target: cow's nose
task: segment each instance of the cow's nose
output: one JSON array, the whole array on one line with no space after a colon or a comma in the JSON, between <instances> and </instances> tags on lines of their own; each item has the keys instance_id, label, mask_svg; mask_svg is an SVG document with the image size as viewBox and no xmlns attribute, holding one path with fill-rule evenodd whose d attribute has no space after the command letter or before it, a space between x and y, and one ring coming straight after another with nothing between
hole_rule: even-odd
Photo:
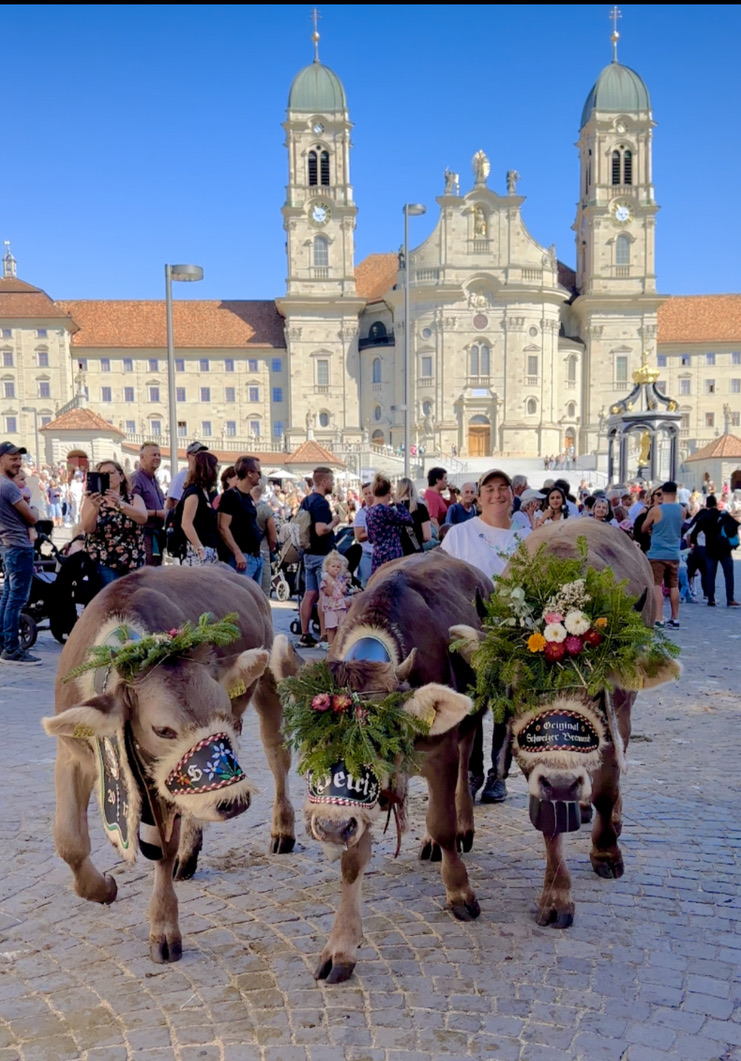
<instances>
[{"instance_id":1,"label":"cow's nose","mask_svg":"<svg viewBox=\"0 0 741 1061\"><path fill-rule=\"evenodd\" d=\"M249 809L250 803L250 795L247 794L238 800L232 801L222 801L217 804L217 812L222 820L228 820L237 816Z\"/></svg>"},{"instance_id":2,"label":"cow's nose","mask_svg":"<svg viewBox=\"0 0 741 1061\"><path fill-rule=\"evenodd\" d=\"M568 777L550 778L542 775L539 779L540 798L544 800L553 801L577 802L581 799L583 786L581 777L572 778Z\"/></svg>"}]
</instances>

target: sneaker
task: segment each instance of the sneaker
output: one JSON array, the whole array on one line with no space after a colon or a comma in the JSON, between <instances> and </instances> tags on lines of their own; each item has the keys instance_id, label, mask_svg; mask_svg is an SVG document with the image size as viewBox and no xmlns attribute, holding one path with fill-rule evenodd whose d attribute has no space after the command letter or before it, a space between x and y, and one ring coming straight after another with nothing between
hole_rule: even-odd
<instances>
[{"instance_id":1,"label":"sneaker","mask_svg":"<svg viewBox=\"0 0 741 1061\"><path fill-rule=\"evenodd\" d=\"M680 628L680 621L673 619L667 620L666 626L670 628L676 629Z\"/></svg>"},{"instance_id":2,"label":"sneaker","mask_svg":"<svg viewBox=\"0 0 741 1061\"><path fill-rule=\"evenodd\" d=\"M727 602L727 607L741 607L741 603L737 602L734 600Z\"/></svg>"},{"instance_id":3,"label":"sneaker","mask_svg":"<svg viewBox=\"0 0 741 1061\"><path fill-rule=\"evenodd\" d=\"M707 606L710 607L716 607L716 602L714 601L707 601Z\"/></svg>"},{"instance_id":4,"label":"sneaker","mask_svg":"<svg viewBox=\"0 0 741 1061\"><path fill-rule=\"evenodd\" d=\"M494 773L490 772L487 778L485 786L481 794L481 804L489 804L502 802L507 799L507 789L504 780L498 778Z\"/></svg>"},{"instance_id":5,"label":"sneaker","mask_svg":"<svg viewBox=\"0 0 741 1061\"><path fill-rule=\"evenodd\" d=\"M12 653L5 649L0 656L0 660L4 663L13 665L36 666L43 664L41 658L37 657L22 649L19 649Z\"/></svg>"},{"instance_id":6,"label":"sneaker","mask_svg":"<svg viewBox=\"0 0 741 1061\"><path fill-rule=\"evenodd\" d=\"M663 629L666 625L665 621L661 620L657 620L654 624L654 628L659 629Z\"/></svg>"},{"instance_id":7,"label":"sneaker","mask_svg":"<svg viewBox=\"0 0 741 1061\"><path fill-rule=\"evenodd\" d=\"M317 641L310 632L306 634L302 634L298 642L300 647L312 648L317 645Z\"/></svg>"},{"instance_id":8,"label":"sneaker","mask_svg":"<svg viewBox=\"0 0 741 1061\"><path fill-rule=\"evenodd\" d=\"M482 787L485 781L483 774L475 774L469 771L468 776L468 782L471 798L474 802L479 791Z\"/></svg>"}]
</instances>

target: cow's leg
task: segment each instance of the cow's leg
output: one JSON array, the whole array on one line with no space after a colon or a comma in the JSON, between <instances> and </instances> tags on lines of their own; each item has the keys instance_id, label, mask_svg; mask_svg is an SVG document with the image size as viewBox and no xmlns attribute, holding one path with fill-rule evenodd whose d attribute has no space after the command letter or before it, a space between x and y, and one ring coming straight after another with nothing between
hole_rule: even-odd
<instances>
[{"instance_id":1,"label":"cow's leg","mask_svg":"<svg viewBox=\"0 0 741 1061\"><path fill-rule=\"evenodd\" d=\"M350 978L357 962L357 950L362 940L361 897L362 881L366 866L370 860L372 844L370 831L367 827L357 844L343 852L341 859L341 869L342 885L340 901L329 939L321 954L314 975L315 979L324 979L331 984L343 982Z\"/></svg>"},{"instance_id":2,"label":"cow's leg","mask_svg":"<svg viewBox=\"0 0 741 1061\"><path fill-rule=\"evenodd\" d=\"M568 928L573 924L575 907L571 895L571 879L563 854L563 833L552 836L544 836L546 851L546 870L543 890L539 903L536 921L541 926L551 925L560 929Z\"/></svg>"},{"instance_id":3,"label":"cow's leg","mask_svg":"<svg viewBox=\"0 0 741 1061\"><path fill-rule=\"evenodd\" d=\"M87 811L91 793L97 777L97 772L92 751L87 747L69 751L61 737L55 767L56 807L54 830L55 847L60 855L73 871L75 891L83 898L100 903L111 903L116 899L117 887L113 877L99 873L90 858L90 844Z\"/></svg>"},{"instance_id":4,"label":"cow's leg","mask_svg":"<svg viewBox=\"0 0 741 1061\"><path fill-rule=\"evenodd\" d=\"M457 840L458 851L468 852L472 849L475 830L473 801L471 796L468 773L470 756L475 736L475 727L471 732L459 738L458 776L456 790Z\"/></svg>"},{"instance_id":5,"label":"cow's leg","mask_svg":"<svg viewBox=\"0 0 741 1061\"><path fill-rule=\"evenodd\" d=\"M173 871L173 879L178 880L192 879L196 871L199 857L203 843L203 826L192 818L185 818L181 824L179 845Z\"/></svg>"},{"instance_id":6,"label":"cow's leg","mask_svg":"<svg viewBox=\"0 0 741 1061\"><path fill-rule=\"evenodd\" d=\"M621 878L624 873L624 864L621 850L617 842L622 830L622 801L620 793L620 771L613 744L609 744L604 751L601 765L592 775L592 802L596 811L592 834L592 847L590 853L590 860L596 873L603 878ZM616 688L613 694L613 701L619 733L626 752L631 734L631 710L636 694Z\"/></svg>"},{"instance_id":7,"label":"cow's leg","mask_svg":"<svg viewBox=\"0 0 741 1061\"><path fill-rule=\"evenodd\" d=\"M458 920L468 921L477 918L480 913L480 907L469 881L465 866L457 851L456 790L459 773L458 741L456 735L452 734L441 742L431 755L425 757L422 773L428 783L429 799L426 820L428 834L432 842L438 846L442 856L441 876L446 890L447 905Z\"/></svg>"},{"instance_id":8,"label":"cow's leg","mask_svg":"<svg viewBox=\"0 0 741 1061\"><path fill-rule=\"evenodd\" d=\"M153 962L160 964L178 961L182 955L182 941L178 921L178 904L173 882L173 872L178 850L180 835L180 817L175 820L170 838L163 843L163 856L161 860L154 862L154 885L149 910L150 932L149 936L150 956Z\"/></svg>"},{"instance_id":9,"label":"cow's leg","mask_svg":"<svg viewBox=\"0 0 741 1061\"><path fill-rule=\"evenodd\" d=\"M282 708L272 675L268 672L260 680L252 701L260 721L260 733L268 764L274 779L275 791L271 831L271 852L276 853L291 853L295 844L295 824L294 811L289 797L288 774L291 763L290 751L286 748L281 731L282 719Z\"/></svg>"}]
</instances>

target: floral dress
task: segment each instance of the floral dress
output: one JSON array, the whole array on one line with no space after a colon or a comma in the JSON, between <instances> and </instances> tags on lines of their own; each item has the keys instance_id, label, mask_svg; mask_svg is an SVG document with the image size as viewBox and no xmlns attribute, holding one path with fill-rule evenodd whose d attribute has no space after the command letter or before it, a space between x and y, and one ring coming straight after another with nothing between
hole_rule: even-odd
<instances>
[{"instance_id":1,"label":"floral dress","mask_svg":"<svg viewBox=\"0 0 741 1061\"><path fill-rule=\"evenodd\" d=\"M89 556L99 565L114 571L119 577L143 566L147 560L142 527L118 509L100 509L95 530L85 536L85 548ZM122 492L121 501L131 504L131 498Z\"/></svg>"},{"instance_id":2,"label":"floral dress","mask_svg":"<svg viewBox=\"0 0 741 1061\"><path fill-rule=\"evenodd\" d=\"M324 621L325 629L335 629L339 627L348 607L347 591L348 587L348 579L346 575L340 575L335 578L324 572L321 577L320 588L320 606L324 615Z\"/></svg>"},{"instance_id":3,"label":"floral dress","mask_svg":"<svg viewBox=\"0 0 741 1061\"><path fill-rule=\"evenodd\" d=\"M401 537L405 526L414 527L412 516L402 505L376 504L367 509L366 523L368 538L373 547L371 573L375 572L382 564L394 559L401 558L404 554Z\"/></svg>"}]
</instances>

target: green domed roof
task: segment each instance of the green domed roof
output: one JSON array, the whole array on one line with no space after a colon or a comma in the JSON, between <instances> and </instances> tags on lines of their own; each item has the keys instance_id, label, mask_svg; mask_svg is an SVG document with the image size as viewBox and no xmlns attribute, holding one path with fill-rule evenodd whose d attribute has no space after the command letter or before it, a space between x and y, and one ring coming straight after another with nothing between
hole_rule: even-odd
<instances>
[{"instance_id":1,"label":"green domed roof","mask_svg":"<svg viewBox=\"0 0 741 1061\"><path fill-rule=\"evenodd\" d=\"M338 77L332 70L315 60L312 64L301 70L294 79L289 93L288 110L314 113L326 113L346 110L346 99L344 89Z\"/></svg>"},{"instance_id":2,"label":"green domed roof","mask_svg":"<svg viewBox=\"0 0 741 1061\"><path fill-rule=\"evenodd\" d=\"M593 109L604 111L628 113L650 109L649 93L641 77L630 68L614 61L603 69L588 96L582 112L581 128L587 123Z\"/></svg>"}]
</instances>

